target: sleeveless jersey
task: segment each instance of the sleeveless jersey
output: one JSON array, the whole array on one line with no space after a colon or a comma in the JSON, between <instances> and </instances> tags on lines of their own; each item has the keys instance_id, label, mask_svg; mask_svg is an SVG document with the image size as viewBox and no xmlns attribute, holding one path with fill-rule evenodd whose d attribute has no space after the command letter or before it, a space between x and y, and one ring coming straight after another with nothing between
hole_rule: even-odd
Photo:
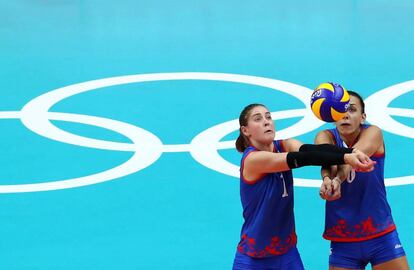
<instances>
[{"instance_id":1,"label":"sleeveless jersey","mask_svg":"<svg viewBox=\"0 0 414 270\"><path fill-rule=\"evenodd\" d=\"M356 172L352 170L347 178L341 186L341 199L326 202L325 230L323 236L326 239L339 242L351 242L362 241L378 237L396 229L391 213L391 210L386 198L386 191L384 181L384 164L385 154L371 157L376 162L374 171L368 172ZM347 147L341 138L337 128L329 130L333 136L336 145L343 147ZM362 125L362 133L369 125Z\"/></svg>"},{"instance_id":2,"label":"sleeveless jersey","mask_svg":"<svg viewBox=\"0 0 414 270\"><path fill-rule=\"evenodd\" d=\"M244 152L241 160L240 177L240 193L243 210L244 223L241 232L241 239L238 245L238 251L251 257L257 258L261 258L284 254L288 252L291 248L296 246L297 239L295 231L295 225L293 209L293 179L291 170L274 173L268 173L258 180L253 182L247 182L242 176L244 160L251 153L258 150L253 147L248 147ZM274 152L282 152L282 140L274 141Z\"/></svg>"}]
</instances>

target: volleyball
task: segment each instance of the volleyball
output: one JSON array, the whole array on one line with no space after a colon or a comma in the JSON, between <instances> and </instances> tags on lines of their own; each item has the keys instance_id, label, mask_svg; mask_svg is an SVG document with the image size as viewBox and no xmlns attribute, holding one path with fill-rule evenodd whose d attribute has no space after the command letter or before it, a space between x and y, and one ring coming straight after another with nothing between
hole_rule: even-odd
<instances>
[{"instance_id":1,"label":"volleyball","mask_svg":"<svg viewBox=\"0 0 414 270\"><path fill-rule=\"evenodd\" d=\"M310 100L311 109L315 116L321 120L327 122L335 122L342 119L345 116L349 106L350 97L346 89L337 83L327 82L328 83L323 83L316 87L314 91L311 96L311 102Z\"/></svg>"}]
</instances>

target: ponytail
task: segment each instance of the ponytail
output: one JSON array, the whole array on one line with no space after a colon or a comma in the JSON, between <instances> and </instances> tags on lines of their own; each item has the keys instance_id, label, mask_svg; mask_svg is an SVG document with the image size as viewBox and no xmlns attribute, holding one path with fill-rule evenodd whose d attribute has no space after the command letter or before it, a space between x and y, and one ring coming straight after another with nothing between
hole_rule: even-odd
<instances>
[{"instance_id":1,"label":"ponytail","mask_svg":"<svg viewBox=\"0 0 414 270\"><path fill-rule=\"evenodd\" d=\"M249 146L249 142L248 140L240 130L240 133L236 141L235 145L238 152L243 153L245 149Z\"/></svg>"},{"instance_id":2,"label":"ponytail","mask_svg":"<svg viewBox=\"0 0 414 270\"><path fill-rule=\"evenodd\" d=\"M235 144L237 151L243 153L246 148L250 145L250 143L247 137L242 133L241 128L243 126L247 126L247 120L249 116L251 110L256 107L259 106L265 107L264 105L257 103L247 105L240 114L239 119L239 124L240 126L239 131L239 135L237 139Z\"/></svg>"}]
</instances>

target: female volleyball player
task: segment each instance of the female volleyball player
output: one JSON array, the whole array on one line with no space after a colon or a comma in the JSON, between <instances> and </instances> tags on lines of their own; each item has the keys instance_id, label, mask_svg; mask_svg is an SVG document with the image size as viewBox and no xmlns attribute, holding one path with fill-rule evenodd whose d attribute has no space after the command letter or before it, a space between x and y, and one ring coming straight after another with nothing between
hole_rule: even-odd
<instances>
[{"instance_id":1,"label":"female volleyball player","mask_svg":"<svg viewBox=\"0 0 414 270\"><path fill-rule=\"evenodd\" d=\"M364 269L369 262L374 270L404 270L409 269L404 250L398 236L389 205L386 198L386 192L384 182L384 166L385 148L381 130L377 127L364 124L366 118L364 102L360 95L352 91L348 91L350 95L350 105L346 116L342 119L335 123L336 128L319 132L314 142L324 144L328 143L346 148L353 147L367 154L376 162L375 169L370 172L356 172L346 165L329 167L321 169L323 181L320 191L321 197L327 199L324 238L331 240L331 250L329 258L329 270Z\"/></svg>"},{"instance_id":2,"label":"female volleyball player","mask_svg":"<svg viewBox=\"0 0 414 270\"><path fill-rule=\"evenodd\" d=\"M359 170L368 171L373 170L373 164L369 157L361 152L337 147L328 144L324 145L306 145L294 139L274 140L275 130L271 115L267 108L260 104L251 104L244 108L239 117L240 129L240 134L236 142L236 147L238 151L243 153L240 171L240 191L244 221L241 232L241 237L234 260L233 269L272 269L295 270L303 269L303 265L299 254L296 248L296 239L293 209L293 181L291 169L308 165L318 165L349 164Z\"/></svg>"}]
</instances>

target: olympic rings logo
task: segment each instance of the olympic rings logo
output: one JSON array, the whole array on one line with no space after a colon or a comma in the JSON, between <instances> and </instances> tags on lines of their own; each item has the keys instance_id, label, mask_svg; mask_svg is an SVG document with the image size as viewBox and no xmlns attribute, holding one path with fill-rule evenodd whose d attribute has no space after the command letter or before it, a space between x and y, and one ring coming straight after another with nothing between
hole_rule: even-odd
<instances>
[{"instance_id":1,"label":"olympic rings logo","mask_svg":"<svg viewBox=\"0 0 414 270\"><path fill-rule=\"evenodd\" d=\"M306 87L283 81L268 78L236 74L187 72L189 73L166 73L142 74L107 78L80 83L53 90L37 97L26 104L21 111L0 111L0 119L20 119L23 124L33 132L50 139L65 143L86 147L116 151L125 151L133 153L132 157L122 164L103 172L77 178L41 183L13 185L0 185L0 193L12 193L46 191L78 187L95 184L123 177L139 171L153 164L165 152L189 152L194 159L202 165L223 174L239 178L239 167L227 161L220 156L218 150L234 148L234 140L221 141L226 135L238 129L238 119L222 123L207 129L194 137L189 144L169 145L163 144L159 138L149 131L128 123L100 117L68 113L49 112L49 109L57 103L72 96L89 91L96 91L104 87L135 83L176 80L206 80L232 82L259 86L283 92L296 98L304 104L306 108L272 112L272 116L275 120L302 117L300 121L285 129L277 131L277 138L295 137L312 131L325 124L313 116L309 107L309 98L313 91ZM373 94L365 100L367 113L369 122L378 126L385 131L410 138L414 138L414 129L392 119L390 115L414 118L414 109L388 108L392 100L414 89L414 80L398 84L384 89ZM51 123L50 120L66 121L99 127L119 133L130 139L132 143L124 143L95 139L77 135L60 129ZM386 185L401 185L414 183L414 175L402 177L390 178L386 179ZM321 180L295 178L295 185L307 187L320 187Z\"/></svg>"}]
</instances>

